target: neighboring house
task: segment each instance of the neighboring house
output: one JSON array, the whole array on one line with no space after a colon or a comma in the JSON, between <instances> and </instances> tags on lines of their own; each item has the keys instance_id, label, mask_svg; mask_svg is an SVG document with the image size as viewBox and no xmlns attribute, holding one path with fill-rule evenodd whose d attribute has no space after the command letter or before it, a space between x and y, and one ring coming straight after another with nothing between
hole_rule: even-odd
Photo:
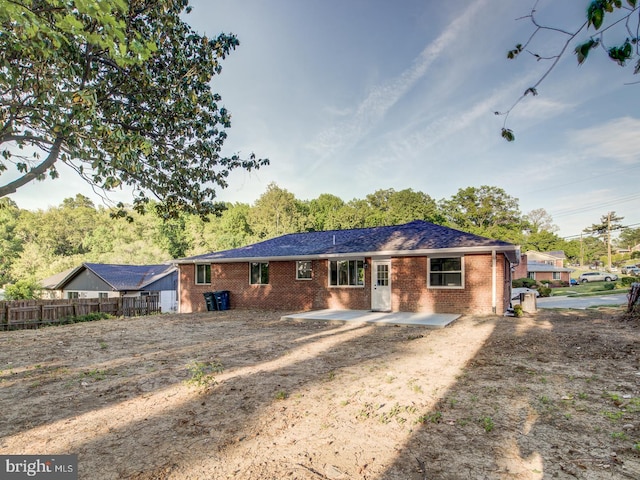
<instances>
[{"instance_id":1,"label":"neighboring house","mask_svg":"<svg viewBox=\"0 0 640 480\"><path fill-rule=\"evenodd\" d=\"M179 312L193 312L207 310L203 294L212 291L229 291L231 308L284 309L298 311L330 308L363 310L484 314L503 314L510 305L511 277L512 267L520 258L519 247L423 221L414 221L405 225L289 234L244 247L174 260L179 269Z\"/></svg>"},{"instance_id":2,"label":"neighboring house","mask_svg":"<svg viewBox=\"0 0 640 480\"><path fill-rule=\"evenodd\" d=\"M122 265L83 263L81 266L67 270L44 280L40 282L44 290L43 297L54 298L104 298L126 296L130 297L147 296L158 296L162 312L177 311L177 289L178 277L177 268L172 265Z\"/></svg>"},{"instance_id":3,"label":"neighboring house","mask_svg":"<svg viewBox=\"0 0 640 480\"><path fill-rule=\"evenodd\" d=\"M514 279L525 278L530 278L539 281L562 282L569 282L572 269L564 267L564 262L566 257L563 251L538 252L530 250L522 255L519 265L514 270Z\"/></svg>"}]
</instances>

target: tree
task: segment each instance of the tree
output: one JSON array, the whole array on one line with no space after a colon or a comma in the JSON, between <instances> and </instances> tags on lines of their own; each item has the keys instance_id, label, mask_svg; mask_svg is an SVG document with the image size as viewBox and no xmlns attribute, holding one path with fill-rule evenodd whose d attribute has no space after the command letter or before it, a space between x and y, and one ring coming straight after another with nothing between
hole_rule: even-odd
<instances>
[{"instance_id":1,"label":"tree","mask_svg":"<svg viewBox=\"0 0 640 480\"><path fill-rule=\"evenodd\" d=\"M288 233L300 232L303 221L299 204L292 193L279 187L274 183L270 183L267 188L266 192L256 201L250 211L249 219L251 228L258 240L262 240L274 237Z\"/></svg>"},{"instance_id":2,"label":"tree","mask_svg":"<svg viewBox=\"0 0 640 480\"><path fill-rule=\"evenodd\" d=\"M503 138L510 142L516 139L513 131L507 127L508 115L527 95L538 96L538 88L553 70L561 59L571 50L575 55L579 65L585 62L592 50L601 49L619 66L626 67L632 60L636 60L633 73L637 75L640 71L640 53L638 48L640 25L639 6L636 0L592 0L587 8L585 17L572 28L568 29L540 24L536 17L538 1L536 1L529 14L518 20L528 19L534 28L524 45L520 43L507 53L507 59L516 59L525 51L538 61L550 61L549 66L533 85L527 88L509 109L503 112L495 112L496 115L505 115L501 133ZM561 35L563 39L555 52L549 55L530 50L534 41L539 35L549 32ZM619 38L626 38L621 43L607 44L606 38L615 38L614 42L620 42ZM569 48L576 42L574 49Z\"/></svg>"},{"instance_id":3,"label":"tree","mask_svg":"<svg viewBox=\"0 0 640 480\"><path fill-rule=\"evenodd\" d=\"M522 220L517 198L512 197L499 187L483 186L462 188L448 200L441 200L440 204L441 212L449 226L476 234L513 242L520 237L524 225Z\"/></svg>"},{"instance_id":4,"label":"tree","mask_svg":"<svg viewBox=\"0 0 640 480\"><path fill-rule=\"evenodd\" d=\"M614 212L609 212L601 217L600 222L589 227L584 230L587 233L594 234L604 238L604 241L607 247L607 265L608 269L611 269L611 232L623 228L622 224L620 222L624 217L617 216Z\"/></svg>"},{"instance_id":5,"label":"tree","mask_svg":"<svg viewBox=\"0 0 640 480\"><path fill-rule=\"evenodd\" d=\"M346 204L343 200L336 196L331 194L321 194L319 197L308 202L309 222L311 229L316 231L333 230L337 228L337 224L336 220L337 212Z\"/></svg>"},{"instance_id":6,"label":"tree","mask_svg":"<svg viewBox=\"0 0 640 480\"><path fill-rule=\"evenodd\" d=\"M528 230L532 233L537 233L545 231L553 233L558 231L558 226L553 223L553 219L549 213L543 208L539 208L531 211L524 216L524 220L528 223Z\"/></svg>"},{"instance_id":7,"label":"tree","mask_svg":"<svg viewBox=\"0 0 640 480\"><path fill-rule=\"evenodd\" d=\"M34 280L19 280L14 284L10 284L5 287L5 296L7 300L36 299L40 298L42 287Z\"/></svg>"},{"instance_id":8,"label":"tree","mask_svg":"<svg viewBox=\"0 0 640 480\"><path fill-rule=\"evenodd\" d=\"M62 162L70 166L90 184L107 192L123 185L131 186L135 191L134 208L142 212L150 196L158 199L157 209L164 218L186 213L205 214L216 211L216 188L226 188L228 173L237 168L251 170L268 164L268 160L254 157L224 156L222 150L231 118L226 108L218 106L222 98L211 90L212 77L221 72L221 61L240 44L234 35L221 34L211 39L196 33L181 17L191 10L187 0L26 0L22 2L0 0L0 175L12 165L19 177L0 186L0 198L37 179L58 177L56 163Z\"/></svg>"},{"instance_id":9,"label":"tree","mask_svg":"<svg viewBox=\"0 0 640 480\"><path fill-rule=\"evenodd\" d=\"M367 219L367 226L374 226L393 225L405 223L415 220L424 220L438 223L442 223L444 219L439 215L436 201L426 194L422 192L415 192L411 189L406 189L399 191L392 189L379 190L367 196L366 199L370 207L370 214Z\"/></svg>"},{"instance_id":10,"label":"tree","mask_svg":"<svg viewBox=\"0 0 640 480\"><path fill-rule=\"evenodd\" d=\"M10 269L11 265L18 257L22 248L22 243L16 233L20 211L15 203L6 197L0 200L0 285L11 281Z\"/></svg>"},{"instance_id":11,"label":"tree","mask_svg":"<svg viewBox=\"0 0 640 480\"><path fill-rule=\"evenodd\" d=\"M640 245L640 228L623 228L616 243L623 248L631 248L637 245Z\"/></svg>"}]
</instances>

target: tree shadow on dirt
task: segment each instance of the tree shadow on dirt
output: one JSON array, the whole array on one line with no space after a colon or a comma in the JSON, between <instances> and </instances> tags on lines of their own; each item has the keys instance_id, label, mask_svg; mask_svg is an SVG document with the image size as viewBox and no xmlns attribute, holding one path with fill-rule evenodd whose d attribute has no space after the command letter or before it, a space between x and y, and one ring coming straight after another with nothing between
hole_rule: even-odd
<instances>
[{"instance_id":1,"label":"tree shadow on dirt","mask_svg":"<svg viewBox=\"0 0 640 480\"><path fill-rule=\"evenodd\" d=\"M540 312L525 319L507 318L500 320L482 348L468 364L462 376L440 399L435 407L423 416L421 424L402 448L396 460L379 479L406 479L517 478L521 479L550 478L640 478L640 455L637 449L640 433L637 425L640 415L638 325L622 321L619 308L585 311L565 310Z\"/></svg>"}]
</instances>

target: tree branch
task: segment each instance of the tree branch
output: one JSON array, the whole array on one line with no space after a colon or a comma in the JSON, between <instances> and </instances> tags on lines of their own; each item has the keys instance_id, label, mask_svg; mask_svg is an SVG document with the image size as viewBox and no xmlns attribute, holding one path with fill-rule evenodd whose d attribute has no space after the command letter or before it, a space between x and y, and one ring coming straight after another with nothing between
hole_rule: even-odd
<instances>
[{"instance_id":1,"label":"tree branch","mask_svg":"<svg viewBox=\"0 0 640 480\"><path fill-rule=\"evenodd\" d=\"M21 177L3 186L0 186L0 198L16 192L17 189L36 179L54 165L58 158L63 142L63 137L58 137L53 144L48 156L42 163L32 169L27 173Z\"/></svg>"}]
</instances>

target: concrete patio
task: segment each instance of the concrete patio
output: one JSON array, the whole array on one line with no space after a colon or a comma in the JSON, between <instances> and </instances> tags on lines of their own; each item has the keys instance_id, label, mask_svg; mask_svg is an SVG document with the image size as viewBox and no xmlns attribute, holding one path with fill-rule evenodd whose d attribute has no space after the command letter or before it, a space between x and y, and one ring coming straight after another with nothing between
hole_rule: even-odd
<instances>
[{"instance_id":1,"label":"concrete patio","mask_svg":"<svg viewBox=\"0 0 640 480\"><path fill-rule=\"evenodd\" d=\"M282 319L299 320L311 320L332 321L355 322L367 323L385 325L407 325L424 326L432 328L444 328L461 316L460 314L415 313L413 312L378 312L362 310L347 310L325 309L322 310L294 313L283 316Z\"/></svg>"}]
</instances>

